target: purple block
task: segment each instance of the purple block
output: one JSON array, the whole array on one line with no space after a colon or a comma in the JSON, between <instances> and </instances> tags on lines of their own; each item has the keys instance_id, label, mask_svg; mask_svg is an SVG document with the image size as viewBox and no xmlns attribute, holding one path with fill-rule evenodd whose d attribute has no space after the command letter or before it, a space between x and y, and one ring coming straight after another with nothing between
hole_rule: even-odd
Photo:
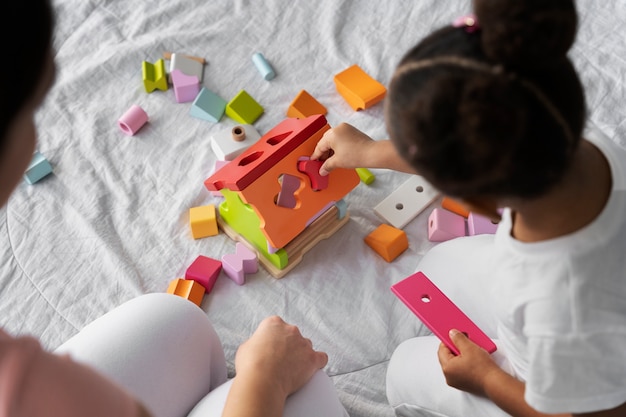
<instances>
[{"instance_id":1,"label":"purple block","mask_svg":"<svg viewBox=\"0 0 626 417\"><path fill-rule=\"evenodd\" d=\"M428 239L433 242L443 242L458 237L465 236L465 218L447 210L435 208L431 213L428 220Z\"/></svg>"},{"instance_id":2,"label":"purple block","mask_svg":"<svg viewBox=\"0 0 626 417\"><path fill-rule=\"evenodd\" d=\"M176 68L171 74L171 78L174 89L176 100L178 103L193 102L200 92L200 83L197 76L190 76L185 74Z\"/></svg>"},{"instance_id":3,"label":"purple block","mask_svg":"<svg viewBox=\"0 0 626 417\"><path fill-rule=\"evenodd\" d=\"M478 215L474 213L470 213L468 217L468 231L470 236L482 234L494 234L496 231L498 225L494 223L488 218L484 216Z\"/></svg>"}]
</instances>

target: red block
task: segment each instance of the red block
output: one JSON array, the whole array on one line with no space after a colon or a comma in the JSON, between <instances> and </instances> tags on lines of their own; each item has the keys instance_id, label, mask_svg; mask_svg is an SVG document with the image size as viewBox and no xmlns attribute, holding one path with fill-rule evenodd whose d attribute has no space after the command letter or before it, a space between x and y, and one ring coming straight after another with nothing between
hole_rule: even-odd
<instances>
[{"instance_id":1,"label":"red block","mask_svg":"<svg viewBox=\"0 0 626 417\"><path fill-rule=\"evenodd\" d=\"M187 269L185 275L185 279L195 281L202 285L205 289L206 293L210 293L217 279L222 268L222 262L205 256L200 255L196 259Z\"/></svg>"}]
</instances>

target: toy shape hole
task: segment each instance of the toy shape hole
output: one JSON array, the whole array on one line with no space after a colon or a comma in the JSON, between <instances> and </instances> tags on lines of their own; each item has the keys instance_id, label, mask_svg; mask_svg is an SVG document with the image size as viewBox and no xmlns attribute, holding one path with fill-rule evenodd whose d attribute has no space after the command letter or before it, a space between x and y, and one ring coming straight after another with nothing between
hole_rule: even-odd
<instances>
[{"instance_id":1,"label":"toy shape hole","mask_svg":"<svg viewBox=\"0 0 626 417\"><path fill-rule=\"evenodd\" d=\"M431 297L427 294L422 294L420 298L423 303L430 303L431 301Z\"/></svg>"},{"instance_id":2,"label":"toy shape hole","mask_svg":"<svg viewBox=\"0 0 626 417\"><path fill-rule=\"evenodd\" d=\"M241 159L241 160L238 165L241 166L245 166L255 161L260 158L263 154L263 151L257 151L255 152L250 154Z\"/></svg>"},{"instance_id":3,"label":"toy shape hole","mask_svg":"<svg viewBox=\"0 0 626 417\"><path fill-rule=\"evenodd\" d=\"M424 187L422 186L417 186L415 190L417 191L415 192L422 193L424 191Z\"/></svg>"},{"instance_id":4,"label":"toy shape hole","mask_svg":"<svg viewBox=\"0 0 626 417\"><path fill-rule=\"evenodd\" d=\"M402 203L397 203L395 207L398 210L402 210L404 207Z\"/></svg>"},{"instance_id":5,"label":"toy shape hole","mask_svg":"<svg viewBox=\"0 0 626 417\"><path fill-rule=\"evenodd\" d=\"M280 207L295 209L299 207L299 202L296 193L302 186L302 180L296 176L288 174L281 174L278 179L281 189L279 193L274 198L274 204Z\"/></svg>"},{"instance_id":6,"label":"toy shape hole","mask_svg":"<svg viewBox=\"0 0 626 417\"><path fill-rule=\"evenodd\" d=\"M273 146L277 145L292 134L292 132L287 132L276 136L274 136L266 140L266 143Z\"/></svg>"}]
</instances>

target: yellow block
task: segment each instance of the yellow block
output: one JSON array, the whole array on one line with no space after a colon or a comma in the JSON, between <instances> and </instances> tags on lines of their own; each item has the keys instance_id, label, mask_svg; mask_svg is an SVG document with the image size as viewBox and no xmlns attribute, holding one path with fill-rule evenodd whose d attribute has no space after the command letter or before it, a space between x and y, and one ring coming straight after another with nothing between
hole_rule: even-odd
<instances>
[{"instance_id":1,"label":"yellow block","mask_svg":"<svg viewBox=\"0 0 626 417\"><path fill-rule=\"evenodd\" d=\"M217 235L218 233L218 229L215 206L211 204L212 205L194 207L190 209L189 214L191 231L194 239Z\"/></svg>"}]
</instances>

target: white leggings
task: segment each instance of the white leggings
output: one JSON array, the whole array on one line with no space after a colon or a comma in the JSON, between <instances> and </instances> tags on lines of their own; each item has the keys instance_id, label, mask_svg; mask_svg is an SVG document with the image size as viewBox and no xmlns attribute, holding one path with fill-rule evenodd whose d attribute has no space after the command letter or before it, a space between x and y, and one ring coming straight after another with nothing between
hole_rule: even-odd
<instances>
[{"instance_id":1,"label":"white leggings","mask_svg":"<svg viewBox=\"0 0 626 417\"><path fill-rule=\"evenodd\" d=\"M508 415L489 400L458 390L447 385L437 357L437 352L440 341L434 336L424 336L407 340L398 346L391 357L387 372L387 398L398 416L437 416L460 417L472 416L491 417L503 417ZM496 337L496 324L490 306L489 295L485 289L490 287L490 283L485 281L481 268L487 265L493 244L493 235L480 235L475 237L460 238L437 245L424 256L418 267L496 343L498 350L491 355L497 364L509 374L514 375L514 371Z\"/></svg>"},{"instance_id":2,"label":"white leggings","mask_svg":"<svg viewBox=\"0 0 626 417\"><path fill-rule=\"evenodd\" d=\"M225 402L232 380L227 380L226 361L220 341L205 312L192 303L178 296L165 293L153 293L141 296L129 301L89 324L80 332L57 349L57 353L69 354L74 360L90 365L119 384L140 400L155 417L200 417L221 416ZM312 416L346 417L347 413L339 401L332 380L322 371L318 371L306 385L287 399L284 416Z\"/></svg>"}]
</instances>

